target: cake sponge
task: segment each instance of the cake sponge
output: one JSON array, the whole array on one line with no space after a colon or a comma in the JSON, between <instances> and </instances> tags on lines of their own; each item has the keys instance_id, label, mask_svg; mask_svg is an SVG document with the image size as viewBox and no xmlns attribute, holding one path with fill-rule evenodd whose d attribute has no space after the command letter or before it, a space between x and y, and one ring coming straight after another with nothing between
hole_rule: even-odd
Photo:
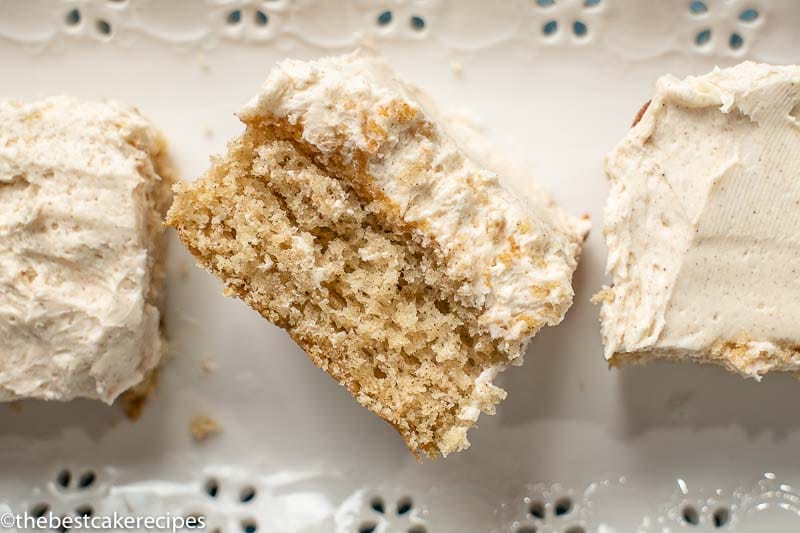
<instances>
[{"instance_id":1,"label":"cake sponge","mask_svg":"<svg viewBox=\"0 0 800 533\"><path fill-rule=\"evenodd\" d=\"M506 393L492 383L496 374L513 362L520 363L528 341L543 325L560 323L573 298L571 283L585 228L546 201L533 208L501 186L495 173L476 164L436 121L437 112L378 59L356 53L312 62L284 61L272 71L258 96L239 114L246 129L198 182L180 184L167 221L202 265L223 280L229 292L244 300L271 322L287 330L313 361L347 388L358 401L394 426L415 455L443 456L468 447L466 434L481 412L490 413Z\"/></svg>"}]
</instances>

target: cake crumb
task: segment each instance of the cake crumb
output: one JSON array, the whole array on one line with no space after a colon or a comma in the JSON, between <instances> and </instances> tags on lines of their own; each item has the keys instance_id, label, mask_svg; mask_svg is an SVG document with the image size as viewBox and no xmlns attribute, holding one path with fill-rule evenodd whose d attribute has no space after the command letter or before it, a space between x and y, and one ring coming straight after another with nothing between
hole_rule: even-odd
<instances>
[{"instance_id":1,"label":"cake crumb","mask_svg":"<svg viewBox=\"0 0 800 533\"><path fill-rule=\"evenodd\" d=\"M201 362L201 368L204 373L208 375L213 373L217 371L216 363L213 356L209 356Z\"/></svg>"},{"instance_id":2,"label":"cake crumb","mask_svg":"<svg viewBox=\"0 0 800 533\"><path fill-rule=\"evenodd\" d=\"M200 66L200 68L204 71L209 71L210 69L210 65L207 58L206 54L202 52L198 54L198 62Z\"/></svg>"},{"instance_id":3,"label":"cake crumb","mask_svg":"<svg viewBox=\"0 0 800 533\"><path fill-rule=\"evenodd\" d=\"M452 59L449 63L451 70L456 77L462 77L464 69L463 64L460 62Z\"/></svg>"},{"instance_id":4,"label":"cake crumb","mask_svg":"<svg viewBox=\"0 0 800 533\"><path fill-rule=\"evenodd\" d=\"M18 413L22 411L22 403L19 401L13 401L8 403L8 407L14 412Z\"/></svg>"},{"instance_id":5,"label":"cake crumb","mask_svg":"<svg viewBox=\"0 0 800 533\"><path fill-rule=\"evenodd\" d=\"M159 373L157 368L146 375L141 382L123 393L119 398L120 406L127 417L132 423L140 418L146 404L153 395L159 380Z\"/></svg>"},{"instance_id":6,"label":"cake crumb","mask_svg":"<svg viewBox=\"0 0 800 533\"><path fill-rule=\"evenodd\" d=\"M209 125L205 124L202 129L202 131L203 135L207 138L211 138L214 136L214 132L213 128Z\"/></svg>"},{"instance_id":7,"label":"cake crumb","mask_svg":"<svg viewBox=\"0 0 800 533\"><path fill-rule=\"evenodd\" d=\"M221 432L221 428L217 422L207 415L201 414L193 417L190 423L190 432L194 441L200 443Z\"/></svg>"}]
</instances>

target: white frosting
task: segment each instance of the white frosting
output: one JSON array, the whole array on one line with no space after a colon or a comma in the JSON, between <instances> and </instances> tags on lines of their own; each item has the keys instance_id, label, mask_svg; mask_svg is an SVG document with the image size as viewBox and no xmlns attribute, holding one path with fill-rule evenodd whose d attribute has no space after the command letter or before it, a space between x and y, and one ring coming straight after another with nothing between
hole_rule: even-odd
<instances>
[{"instance_id":1,"label":"white frosting","mask_svg":"<svg viewBox=\"0 0 800 533\"><path fill-rule=\"evenodd\" d=\"M493 381L501 371L505 369L505 366L494 365L483 370L476 379L473 394L476 399L462 407L457 416L459 419L473 423L477 422L479 416L481 412L481 400L490 396L498 388L493 385Z\"/></svg>"},{"instance_id":2,"label":"white frosting","mask_svg":"<svg viewBox=\"0 0 800 533\"><path fill-rule=\"evenodd\" d=\"M312 62L284 61L271 72L260 93L240 114L244 121L278 118L302 126L302 139L323 154L334 154L354 164L366 155L365 170L387 199L397 206L406 224L419 225L424 238L432 241L445 257L447 275L462 282L459 296L465 304L482 309L480 321L486 331L520 354L529 338L543 325L559 323L572 301L571 279L583 236L578 224L552 209L532 208L499 184L497 175L470 159L433 120L437 113L418 91L397 80L385 62L356 53ZM430 136L417 135L420 127L433 128Z\"/></svg>"},{"instance_id":3,"label":"white frosting","mask_svg":"<svg viewBox=\"0 0 800 533\"><path fill-rule=\"evenodd\" d=\"M715 357L734 370L755 377L770 370L800 370L787 346L800 345L800 284L797 269L800 233L800 66L781 67L749 63L682 80L669 76L661 78L646 113L624 140L607 156L606 167L612 188L605 212L605 232L609 251L607 269L613 276L614 287L603 295L602 329L607 359L627 352L654 353L672 357Z\"/></svg>"},{"instance_id":4,"label":"white frosting","mask_svg":"<svg viewBox=\"0 0 800 533\"><path fill-rule=\"evenodd\" d=\"M482 167L489 168L498 174L498 179L503 186L525 200L528 207L540 218L549 221L573 238L578 237L581 244L588 234L591 226L588 215L578 218L568 215L556 202L551 193L536 180L531 175L519 162L488 141L481 127L470 117L462 113L448 112L443 114L442 125L460 148Z\"/></svg>"},{"instance_id":5,"label":"white frosting","mask_svg":"<svg viewBox=\"0 0 800 533\"><path fill-rule=\"evenodd\" d=\"M144 196L147 183L157 179L149 154L157 152L161 142L152 128L136 111L111 103L84 103L63 96L25 104L0 98L0 400L30 397L64 401L79 397L97 398L108 402L136 383L160 360L159 310L146 301L151 281L148 263L147 200Z\"/></svg>"}]
</instances>

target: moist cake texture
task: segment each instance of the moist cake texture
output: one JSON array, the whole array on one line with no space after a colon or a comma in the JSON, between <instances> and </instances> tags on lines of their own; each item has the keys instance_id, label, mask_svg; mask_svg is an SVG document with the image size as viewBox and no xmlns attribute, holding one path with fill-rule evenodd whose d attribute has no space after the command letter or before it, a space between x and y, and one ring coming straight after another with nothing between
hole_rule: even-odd
<instances>
[{"instance_id":1,"label":"moist cake texture","mask_svg":"<svg viewBox=\"0 0 800 533\"><path fill-rule=\"evenodd\" d=\"M506 393L491 383L497 373L513 362L520 363L527 342L542 326L560 323L573 298L571 282L586 225L567 217L548 201L533 209L502 187L494 174L469 159L432 118L434 111L421 105L414 90L396 80L390 69L380 60L353 54L311 62L284 61L271 72L261 91L239 115L247 128L197 183L180 183L167 220L200 263L224 281L228 292L245 300L269 321L285 329L317 365L332 375L361 403L396 427L414 454L444 455L467 447L466 433L482 412L490 413Z\"/></svg>"},{"instance_id":2,"label":"moist cake texture","mask_svg":"<svg viewBox=\"0 0 800 533\"><path fill-rule=\"evenodd\" d=\"M595 297L602 302L601 319L606 358L614 365L663 358L719 364L744 376L758 379L770 371L800 372L800 286L796 269L800 245L800 66L774 66L749 62L681 80L669 75L658 80L655 95L625 139L607 156L606 169L612 188L605 212L605 234L609 252L607 267L614 284Z\"/></svg>"},{"instance_id":3,"label":"moist cake texture","mask_svg":"<svg viewBox=\"0 0 800 533\"><path fill-rule=\"evenodd\" d=\"M162 220L171 199L171 180L162 137L136 110L113 103L82 102L68 97L55 97L31 103L0 98L0 323L0 400L23 398L66 400L82 397L110 402L152 373L162 356L159 309L163 277Z\"/></svg>"}]
</instances>

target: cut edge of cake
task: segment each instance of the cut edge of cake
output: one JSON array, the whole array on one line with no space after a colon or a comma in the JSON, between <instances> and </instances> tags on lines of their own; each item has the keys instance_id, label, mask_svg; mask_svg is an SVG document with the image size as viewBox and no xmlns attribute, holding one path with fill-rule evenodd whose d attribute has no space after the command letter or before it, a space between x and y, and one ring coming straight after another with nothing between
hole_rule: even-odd
<instances>
[{"instance_id":1,"label":"cut edge of cake","mask_svg":"<svg viewBox=\"0 0 800 533\"><path fill-rule=\"evenodd\" d=\"M260 94L240 114L247 132L230 143L228 156L212 160L212 168L195 184L179 184L167 221L201 264L224 281L228 291L242 298L274 324L284 327L315 363L344 385L359 402L395 426L415 455L445 455L468 447L466 433L482 412L491 413L506 393L491 382L509 363L519 364L527 342L543 325L559 323L572 301L571 277L585 232L585 221L560 227L554 215L535 213L500 186L494 174L479 167L464 155L380 61L353 54L309 63L285 61L272 71ZM265 243L264 206L274 203L286 217L285 233L314 222L289 241L297 262L309 261L305 273L299 270L285 282L302 285L315 275L326 281L325 246L343 246L352 253L371 249L367 242L387 242L386 253L405 257L402 268L384 270L403 281L403 287L367 298L365 321L395 320L397 338L385 343L392 347L353 359L353 353L372 345L352 339L335 348L328 339L348 338L347 326L327 338L314 335L314 327L273 300L284 297L257 293L272 282L255 272L257 261L265 273L280 268L288 262L252 254ZM423 351L406 353L400 347L403 338L413 339L421 333L401 323L420 319L420 310L441 331L435 340L454 344L445 348L423 343ZM337 300L348 309L359 299L348 291L360 282L339 277L340 286L298 289L294 297L306 300ZM407 304L403 291L419 291L420 305L406 317L381 314L370 305L382 301ZM363 224L364 242L354 242L345 222L354 215ZM328 307L325 315L309 305L306 314L318 313L321 323L338 316L338 310ZM369 252L358 261L356 273L370 271ZM438 350L435 360L413 360L425 351ZM318 208L328 220L317 219L302 201ZM448 337L448 319L460 334ZM445 391L448 380L456 383L457 392ZM249 203L251 221L240 212ZM436 191L437 183L451 188ZM243 260L232 266L231 256ZM338 352L333 359L324 350Z\"/></svg>"}]
</instances>

